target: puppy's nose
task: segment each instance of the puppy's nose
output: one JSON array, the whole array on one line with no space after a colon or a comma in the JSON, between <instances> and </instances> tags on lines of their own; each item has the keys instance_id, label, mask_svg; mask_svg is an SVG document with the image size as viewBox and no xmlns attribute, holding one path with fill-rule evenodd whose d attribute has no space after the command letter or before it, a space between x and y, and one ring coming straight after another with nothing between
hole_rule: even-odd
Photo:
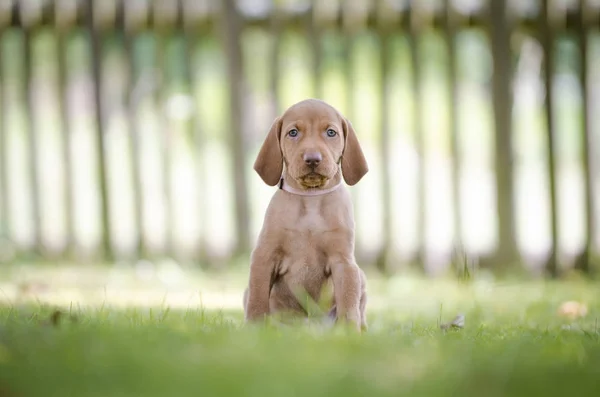
<instances>
[{"instance_id":1,"label":"puppy's nose","mask_svg":"<svg viewBox=\"0 0 600 397\"><path fill-rule=\"evenodd\" d=\"M322 156L320 152L306 152L303 157L305 164L312 168L314 168L319 165L322 160Z\"/></svg>"}]
</instances>

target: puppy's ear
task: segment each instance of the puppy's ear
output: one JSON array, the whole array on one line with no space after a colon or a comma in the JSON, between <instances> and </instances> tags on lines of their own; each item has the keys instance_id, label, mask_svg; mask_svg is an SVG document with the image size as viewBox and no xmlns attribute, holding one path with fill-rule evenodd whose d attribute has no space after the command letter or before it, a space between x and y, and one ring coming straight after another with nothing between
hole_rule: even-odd
<instances>
[{"instance_id":1,"label":"puppy's ear","mask_svg":"<svg viewBox=\"0 0 600 397\"><path fill-rule=\"evenodd\" d=\"M281 130L282 122L281 118L277 118L273 123L267 136L265 139L254 164L254 169L268 186L273 186L279 183L283 169L283 159L280 147L279 140Z\"/></svg>"},{"instance_id":2,"label":"puppy's ear","mask_svg":"<svg viewBox=\"0 0 600 397\"><path fill-rule=\"evenodd\" d=\"M359 182L368 171L368 166L361 147L359 143L355 132L350 122L344 118L343 121L343 126L345 141L345 145L344 152L342 156L342 171L343 177L346 183L351 186Z\"/></svg>"}]
</instances>

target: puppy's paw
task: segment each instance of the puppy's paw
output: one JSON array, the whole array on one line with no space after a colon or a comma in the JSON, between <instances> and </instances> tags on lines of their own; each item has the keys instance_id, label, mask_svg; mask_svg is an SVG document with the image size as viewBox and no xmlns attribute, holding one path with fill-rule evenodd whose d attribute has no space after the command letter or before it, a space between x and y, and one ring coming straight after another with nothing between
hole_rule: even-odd
<instances>
[{"instance_id":1,"label":"puppy's paw","mask_svg":"<svg viewBox=\"0 0 600 397\"><path fill-rule=\"evenodd\" d=\"M363 324L361 320L360 313L356 310L352 310L343 315L336 315L335 320L335 324L342 327L347 328L354 331L362 332L364 329Z\"/></svg>"}]
</instances>

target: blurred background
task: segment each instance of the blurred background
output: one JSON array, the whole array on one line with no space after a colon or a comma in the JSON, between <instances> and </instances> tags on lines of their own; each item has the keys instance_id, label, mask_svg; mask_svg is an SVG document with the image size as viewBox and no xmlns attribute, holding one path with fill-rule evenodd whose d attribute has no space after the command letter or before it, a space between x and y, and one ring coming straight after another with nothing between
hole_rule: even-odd
<instances>
[{"instance_id":1,"label":"blurred background","mask_svg":"<svg viewBox=\"0 0 600 397\"><path fill-rule=\"evenodd\" d=\"M190 268L247 269L250 251L260 229L266 207L275 189L264 185L251 166L273 119L292 104L308 97L321 98L340 110L354 124L371 170L352 190L357 224L357 257L361 266L389 274L409 269L429 275L476 267L498 270L514 269L556 277L575 268L592 275L600 249L600 0L161 0L0 0L0 263L130 264L163 261Z\"/></svg>"}]
</instances>

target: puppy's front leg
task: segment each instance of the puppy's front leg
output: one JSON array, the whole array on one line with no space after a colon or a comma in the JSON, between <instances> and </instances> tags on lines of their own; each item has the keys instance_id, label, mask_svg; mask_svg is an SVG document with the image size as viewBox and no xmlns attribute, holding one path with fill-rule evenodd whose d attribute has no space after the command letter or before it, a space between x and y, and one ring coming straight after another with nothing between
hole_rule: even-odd
<instances>
[{"instance_id":1,"label":"puppy's front leg","mask_svg":"<svg viewBox=\"0 0 600 397\"><path fill-rule=\"evenodd\" d=\"M262 247L258 247L252 254L250 268L249 285L244 298L245 319L250 322L260 320L269 315L269 297L272 281L272 277L275 267L275 262L272 254L268 254Z\"/></svg>"},{"instance_id":2,"label":"puppy's front leg","mask_svg":"<svg viewBox=\"0 0 600 397\"><path fill-rule=\"evenodd\" d=\"M337 320L349 322L360 331L362 323L360 302L362 293L361 272L360 268L355 264L350 262L342 261L331 266L331 273L333 281Z\"/></svg>"}]
</instances>

